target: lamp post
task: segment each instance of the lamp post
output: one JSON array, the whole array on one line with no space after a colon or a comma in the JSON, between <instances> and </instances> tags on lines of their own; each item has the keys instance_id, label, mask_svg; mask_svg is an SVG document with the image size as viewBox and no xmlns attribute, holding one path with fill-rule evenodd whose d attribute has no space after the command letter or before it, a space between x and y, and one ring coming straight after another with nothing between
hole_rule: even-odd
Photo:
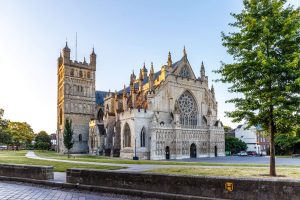
<instances>
[{"instance_id":1,"label":"lamp post","mask_svg":"<svg viewBox=\"0 0 300 200\"><path fill-rule=\"evenodd\" d=\"M136 136L135 138L135 148L134 146L135 150L135 153L133 159L134 160L139 160L139 157L137 157L136 152Z\"/></svg>"}]
</instances>

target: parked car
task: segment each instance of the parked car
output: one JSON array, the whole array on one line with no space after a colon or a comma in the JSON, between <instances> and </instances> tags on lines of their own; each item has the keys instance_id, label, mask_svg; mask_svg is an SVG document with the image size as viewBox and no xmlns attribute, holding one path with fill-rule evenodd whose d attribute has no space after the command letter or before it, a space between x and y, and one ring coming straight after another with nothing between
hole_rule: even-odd
<instances>
[{"instance_id":1,"label":"parked car","mask_svg":"<svg viewBox=\"0 0 300 200\"><path fill-rule=\"evenodd\" d=\"M250 156L257 156L257 153L254 151L249 151L246 153Z\"/></svg>"},{"instance_id":2,"label":"parked car","mask_svg":"<svg viewBox=\"0 0 300 200\"><path fill-rule=\"evenodd\" d=\"M238 156L247 156L248 155L246 151L242 151L238 153Z\"/></svg>"}]
</instances>

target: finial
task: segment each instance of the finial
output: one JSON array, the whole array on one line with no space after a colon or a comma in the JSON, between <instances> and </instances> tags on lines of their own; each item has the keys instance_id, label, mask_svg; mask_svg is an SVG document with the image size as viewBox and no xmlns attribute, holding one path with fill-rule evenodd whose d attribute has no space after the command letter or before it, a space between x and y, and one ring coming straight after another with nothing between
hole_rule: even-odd
<instances>
[{"instance_id":1,"label":"finial","mask_svg":"<svg viewBox=\"0 0 300 200\"><path fill-rule=\"evenodd\" d=\"M143 80L142 70L141 68L139 75L139 79L142 80Z\"/></svg>"},{"instance_id":2,"label":"finial","mask_svg":"<svg viewBox=\"0 0 300 200\"><path fill-rule=\"evenodd\" d=\"M86 58L84 56L84 63L86 63Z\"/></svg>"},{"instance_id":3,"label":"finial","mask_svg":"<svg viewBox=\"0 0 300 200\"><path fill-rule=\"evenodd\" d=\"M172 65L172 63L171 54L169 50L168 57L168 62L167 63L170 68Z\"/></svg>"},{"instance_id":4,"label":"finial","mask_svg":"<svg viewBox=\"0 0 300 200\"><path fill-rule=\"evenodd\" d=\"M93 46L91 55L95 55L94 46Z\"/></svg>"},{"instance_id":5,"label":"finial","mask_svg":"<svg viewBox=\"0 0 300 200\"><path fill-rule=\"evenodd\" d=\"M187 55L186 50L184 45L183 53L185 58Z\"/></svg>"}]
</instances>

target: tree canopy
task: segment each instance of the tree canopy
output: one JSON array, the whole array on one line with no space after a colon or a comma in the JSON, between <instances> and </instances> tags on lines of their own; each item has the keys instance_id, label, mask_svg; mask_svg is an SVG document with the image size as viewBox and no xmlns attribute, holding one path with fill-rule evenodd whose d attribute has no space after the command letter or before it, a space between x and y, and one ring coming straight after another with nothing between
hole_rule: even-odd
<instances>
[{"instance_id":1,"label":"tree canopy","mask_svg":"<svg viewBox=\"0 0 300 200\"><path fill-rule=\"evenodd\" d=\"M20 145L28 143L31 143L34 138L34 133L30 125L25 122L9 122L8 125L8 131L9 133L12 137L12 142L17 148L18 149Z\"/></svg>"},{"instance_id":2,"label":"tree canopy","mask_svg":"<svg viewBox=\"0 0 300 200\"><path fill-rule=\"evenodd\" d=\"M241 151L246 151L247 149L247 144L243 141L237 138L229 136L228 136L226 137L225 138L225 151L230 151L232 155L233 154L236 154L240 152Z\"/></svg>"},{"instance_id":3,"label":"tree canopy","mask_svg":"<svg viewBox=\"0 0 300 200\"><path fill-rule=\"evenodd\" d=\"M236 109L232 112L228 112L227 116L232 117L234 122L238 122L244 119L248 121L249 126L261 124L263 129L270 134L270 175L275 177L275 158L274 137L276 133L290 133L296 125L300 123L299 111L300 103L300 8L295 9L291 6L286 4L286 0L243 0L244 8L241 13L230 14L234 17L235 21L229 25L237 31L226 34L222 33L223 46L227 47L227 51L233 58L233 63L222 63L221 68L217 71L221 76L220 81L232 84L228 91L242 94L240 98L235 98L226 102L234 103Z\"/></svg>"},{"instance_id":4,"label":"tree canopy","mask_svg":"<svg viewBox=\"0 0 300 200\"><path fill-rule=\"evenodd\" d=\"M35 148L41 150L49 150L51 146L51 137L46 133L48 132L42 131L41 131L36 135L35 140Z\"/></svg>"}]
</instances>

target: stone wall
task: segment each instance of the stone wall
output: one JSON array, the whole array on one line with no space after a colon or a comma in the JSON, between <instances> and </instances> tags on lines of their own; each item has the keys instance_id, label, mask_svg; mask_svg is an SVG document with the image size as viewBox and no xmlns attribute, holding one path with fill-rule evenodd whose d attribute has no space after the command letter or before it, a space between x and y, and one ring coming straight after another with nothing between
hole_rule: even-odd
<instances>
[{"instance_id":1,"label":"stone wall","mask_svg":"<svg viewBox=\"0 0 300 200\"><path fill-rule=\"evenodd\" d=\"M54 179L53 168L52 166L38 166L26 165L0 164L0 176L13 177L17 177L33 179L41 180L45 180Z\"/></svg>"},{"instance_id":2,"label":"stone wall","mask_svg":"<svg viewBox=\"0 0 300 200\"><path fill-rule=\"evenodd\" d=\"M300 193L300 182L295 180L273 179L236 178L226 177L185 176L147 173L125 172L118 172L94 170L74 169L67 169L67 182L69 183L86 185L112 187L118 189L129 189L137 191L145 191L159 193L164 193L193 196L198 197L218 198L227 199L236 199L251 200L255 199L268 200L278 199L283 200L294 200L299 199ZM224 189L227 183L227 189Z\"/></svg>"}]
</instances>

